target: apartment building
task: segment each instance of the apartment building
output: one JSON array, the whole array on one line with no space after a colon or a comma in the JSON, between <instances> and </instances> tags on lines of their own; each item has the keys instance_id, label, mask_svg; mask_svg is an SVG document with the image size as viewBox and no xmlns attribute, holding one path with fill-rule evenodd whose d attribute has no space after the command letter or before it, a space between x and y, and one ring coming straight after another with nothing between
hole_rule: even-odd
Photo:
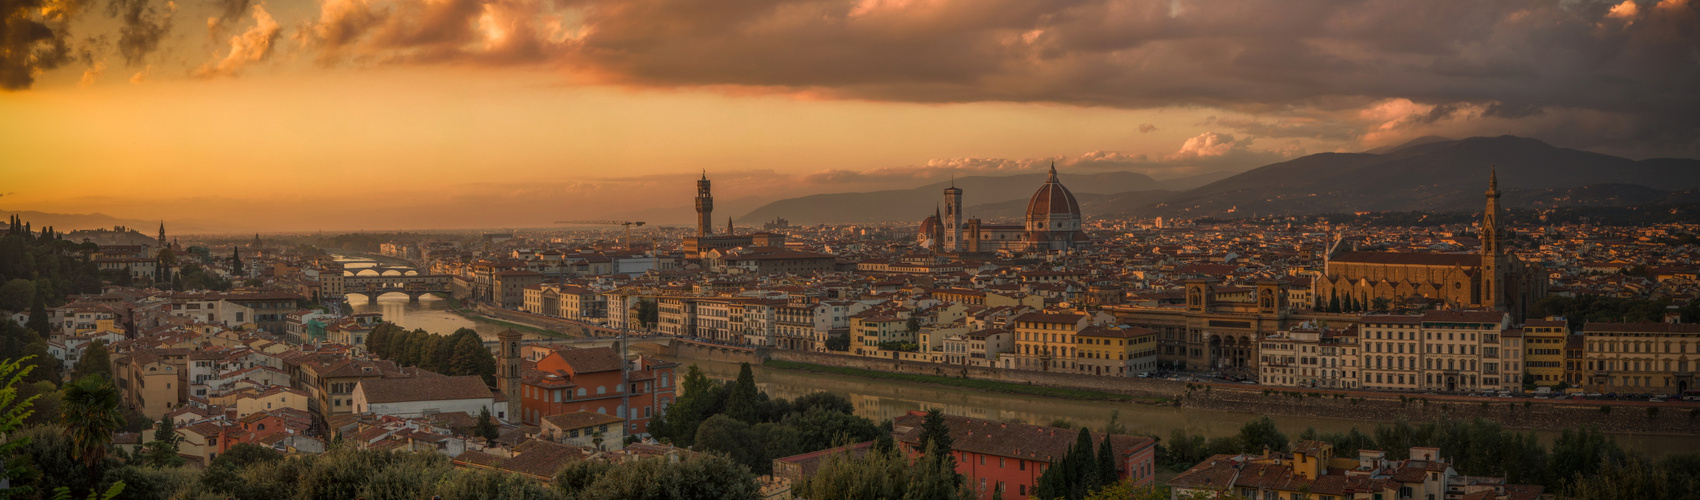
<instances>
[{"instance_id":1,"label":"apartment building","mask_svg":"<svg viewBox=\"0 0 1700 500\"><path fill-rule=\"evenodd\" d=\"M1583 387L1590 392L1650 393L1677 394L1694 389L1696 380L1694 371L1699 368L1694 357L1700 353L1700 324L1646 323L1591 323L1584 324L1586 366Z\"/></svg>"}]
</instances>

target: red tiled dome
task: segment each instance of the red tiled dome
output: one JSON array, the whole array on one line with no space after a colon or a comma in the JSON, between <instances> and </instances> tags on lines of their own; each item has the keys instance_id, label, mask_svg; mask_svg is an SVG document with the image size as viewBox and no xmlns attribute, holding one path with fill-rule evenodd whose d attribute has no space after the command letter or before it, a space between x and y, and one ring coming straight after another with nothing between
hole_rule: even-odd
<instances>
[{"instance_id":1,"label":"red tiled dome","mask_svg":"<svg viewBox=\"0 0 1700 500\"><path fill-rule=\"evenodd\" d=\"M1079 204L1073 194L1057 180L1056 173L1053 165L1047 180L1031 198L1026 213L1029 218L1048 216L1054 214L1080 214Z\"/></svg>"},{"instance_id":2,"label":"red tiled dome","mask_svg":"<svg viewBox=\"0 0 1700 500\"><path fill-rule=\"evenodd\" d=\"M935 215L929 216L920 223L920 234L925 235L931 235L935 233L935 231L942 231L943 227L938 216Z\"/></svg>"}]
</instances>

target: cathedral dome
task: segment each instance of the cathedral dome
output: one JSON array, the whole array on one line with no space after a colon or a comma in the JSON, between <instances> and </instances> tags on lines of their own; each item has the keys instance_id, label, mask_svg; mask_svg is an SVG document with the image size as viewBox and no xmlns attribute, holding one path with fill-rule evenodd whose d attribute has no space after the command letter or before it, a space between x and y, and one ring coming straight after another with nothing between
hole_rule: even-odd
<instances>
[{"instance_id":1,"label":"cathedral dome","mask_svg":"<svg viewBox=\"0 0 1700 500\"><path fill-rule=\"evenodd\" d=\"M920 229L919 233L923 236L929 236L939 234L943 229L942 223L937 215L932 215L923 220L920 225Z\"/></svg>"},{"instance_id":2,"label":"cathedral dome","mask_svg":"<svg viewBox=\"0 0 1700 500\"><path fill-rule=\"evenodd\" d=\"M1029 203L1026 214L1029 219L1042 218L1054 215L1080 215L1079 205L1074 195L1058 181L1054 164L1046 181L1032 197Z\"/></svg>"}]
</instances>

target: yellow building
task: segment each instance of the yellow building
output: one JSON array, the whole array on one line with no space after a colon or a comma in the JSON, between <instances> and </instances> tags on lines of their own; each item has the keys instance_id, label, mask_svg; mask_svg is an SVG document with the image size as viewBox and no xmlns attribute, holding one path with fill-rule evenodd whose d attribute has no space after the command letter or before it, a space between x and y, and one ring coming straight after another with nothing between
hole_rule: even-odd
<instances>
[{"instance_id":1,"label":"yellow building","mask_svg":"<svg viewBox=\"0 0 1700 500\"><path fill-rule=\"evenodd\" d=\"M1015 351L1013 356L1003 358L1004 367L1042 371L1059 370L1073 371L1078 370L1078 346L1075 335L1089 325L1090 316L1071 312L1056 312L1052 313L1029 313L1018 316L1011 321L1015 335Z\"/></svg>"},{"instance_id":2,"label":"yellow building","mask_svg":"<svg viewBox=\"0 0 1700 500\"><path fill-rule=\"evenodd\" d=\"M1149 372L1156 368L1157 332L1146 328L1132 327L1091 326L1083 329L1074 335L1076 343L1076 368L1080 373L1111 376L1133 376L1140 373Z\"/></svg>"},{"instance_id":3,"label":"yellow building","mask_svg":"<svg viewBox=\"0 0 1700 500\"><path fill-rule=\"evenodd\" d=\"M187 397L185 370L181 367L146 352L132 354L125 362L120 363L119 386L128 407L151 417L165 414L182 403Z\"/></svg>"},{"instance_id":4,"label":"yellow building","mask_svg":"<svg viewBox=\"0 0 1700 500\"><path fill-rule=\"evenodd\" d=\"M890 342L915 344L917 340L916 336L907 330L908 319L887 314L872 313L864 315L853 315L850 322L850 334L852 338L852 350L858 355L874 357L897 358L901 352L881 350L880 345Z\"/></svg>"},{"instance_id":5,"label":"yellow building","mask_svg":"<svg viewBox=\"0 0 1700 500\"><path fill-rule=\"evenodd\" d=\"M1695 388L1696 357L1700 355L1700 324L1638 323L1588 323L1584 328L1587 368L1584 387L1591 392L1648 393L1678 394Z\"/></svg>"},{"instance_id":6,"label":"yellow building","mask_svg":"<svg viewBox=\"0 0 1700 500\"><path fill-rule=\"evenodd\" d=\"M1556 386L1565 382L1565 351L1569 334L1567 322L1563 320L1530 320L1525 323L1523 330L1527 379L1541 386Z\"/></svg>"}]
</instances>

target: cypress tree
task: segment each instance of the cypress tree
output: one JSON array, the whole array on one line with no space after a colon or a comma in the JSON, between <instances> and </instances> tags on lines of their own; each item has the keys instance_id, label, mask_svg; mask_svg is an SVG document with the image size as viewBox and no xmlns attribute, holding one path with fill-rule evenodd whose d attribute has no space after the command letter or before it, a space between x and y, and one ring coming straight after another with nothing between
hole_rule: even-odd
<instances>
[{"instance_id":1,"label":"cypress tree","mask_svg":"<svg viewBox=\"0 0 1700 500\"><path fill-rule=\"evenodd\" d=\"M184 461L178 454L181 438L176 435L173 423L168 414L163 416L156 424L153 436L153 440L145 444L146 451L143 459L148 465L161 468L173 468L182 465Z\"/></svg>"},{"instance_id":2,"label":"cypress tree","mask_svg":"<svg viewBox=\"0 0 1700 500\"><path fill-rule=\"evenodd\" d=\"M483 437L490 440L494 440L500 437L499 432L499 428L493 419L488 407L483 407L481 411L476 424L476 436Z\"/></svg>"},{"instance_id":3,"label":"cypress tree","mask_svg":"<svg viewBox=\"0 0 1700 500\"><path fill-rule=\"evenodd\" d=\"M1088 428L1083 427L1078 431L1076 443L1071 447L1066 461L1068 465L1068 471L1072 477L1069 490L1069 498L1074 499L1084 498L1086 494L1098 488L1103 483L1098 476L1098 468L1097 461L1094 455L1092 439Z\"/></svg>"},{"instance_id":4,"label":"cypress tree","mask_svg":"<svg viewBox=\"0 0 1700 500\"><path fill-rule=\"evenodd\" d=\"M29 318L26 322L25 326L43 338L51 337L51 325L46 308L44 295L40 293L38 288L38 292L35 296L31 308Z\"/></svg>"},{"instance_id":5,"label":"cypress tree","mask_svg":"<svg viewBox=\"0 0 1700 500\"><path fill-rule=\"evenodd\" d=\"M236 247L233 247L233 251L231 269L232 277L241 277L245 276L243 269L243 263L240 256L240 249Z\"/></svg>"},{"instance_id":6,"label":"cypress tree","mask_svg":"<svg viewBox=\"0 0 1700 500\"><path fill-rule=\"evenodd\" d=\"M1110 434L1106 434L1100 445L1097 456L1098 475L1102 486L1108 486L1116 483L1121 475L1118 457L1114 451Z\"/></svg>"},{"instance_id":7,"label":"cypress tree","mask_svg":"<svg viewBox=\"0 0 1700 500\"><path fill-rule=\"evenodd\" d=\"M754 424L759 423L759 392L755 384L751 367L749 363L742 363L737 381L733 385L726 404L725 414L732 418L748 424Z\"/></svg>"},{"instance_id":8,"label":"cypress tree","mask_svg":"<svg viewBox=\"0 0 1700 500\"><path fill-rule=\"evenodd\" d=\"M936 459L948 461L952 471L955 466L954 459L950 452L954 450L954 445L948 425L944 420L941 411L935 408L929 410L923 420L919 446L923 449L934 446L943 451Z\"/></svg>"}]
</instances>

